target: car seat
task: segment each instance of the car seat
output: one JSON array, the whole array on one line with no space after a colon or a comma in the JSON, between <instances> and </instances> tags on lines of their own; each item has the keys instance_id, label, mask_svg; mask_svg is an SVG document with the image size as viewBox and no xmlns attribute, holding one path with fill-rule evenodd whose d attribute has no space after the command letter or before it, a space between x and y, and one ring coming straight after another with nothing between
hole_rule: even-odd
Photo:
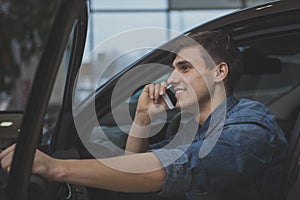
<instances>
[{"instance_id":1,"label":"car seat","mask_svg":"<svg viewBox=\"0 0 300 200\"><path fill-rule=\"evenodd\" d=\"M291 133L289 142L288 153L286 162L285 175L284 185L282 195L282 200L285 200L287 196L289 191L293 186L296 182L299 170L299 164L298 164L300 153L300 113L299 111L298 115L294 128Z\"/></svg>"}]
</instances>

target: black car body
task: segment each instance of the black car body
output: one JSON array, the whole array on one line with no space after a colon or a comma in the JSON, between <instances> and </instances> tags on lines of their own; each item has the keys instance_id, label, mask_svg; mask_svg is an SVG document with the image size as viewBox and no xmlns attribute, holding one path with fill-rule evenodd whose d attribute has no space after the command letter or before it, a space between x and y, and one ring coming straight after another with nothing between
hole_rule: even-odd
<instances>
[{"instance_id":1,"label":"black car body","mask_svg":"<svg viewBox=\"0 0 300 200\"><path fill-rule=\"evenodd\" d=\"M79 70L83 53L87 27L88 6L84 0L63 0L59 9L37 70L28 102L24 114L11 171L6 184L2 187L3 198L11 200L40 199L58 199L69 195L85 197L87 191L91 199L131 199L130 195L74 186L64 183L55 183L46 181L40 177L32 176L31 171L32 162L35 148L39 148L51 155L62 158L80 158L100 157L103 155L95 155L87 150L89 146L84 142L80 136L76 121L84 121L84 130L91 147L112 155L116 154L106 144L108 139L121 149L125 147L126 133L119 128L113 116L114 108L118 109L124 105L128 105L133 111L139 92L139 88L133 93L123 88L116 98L112 98L115 87L123 76L130 71L142 65L149 63L156 63L168 65L168 52L162 50L164 45L143 57L119 73L95 91L95 93L76 106L76 111L72 107L72 97L73 89L76 85L76 76ZM300 193L293 191L294 182L298 174L298 168L296 162L300 153L294 151L298 141L298 130L292 131L300 123L297 119L300 109L300 18L300 3L296 1L279 1L238 11L201 25L185 33L222 29L230 33L243 53L245 64L244 73L236 89L235 95L260 101L267 105L275 115L277 120L290 142L290 155L286 173L286 181L282 199L299 199ZM51 143L46 148L39 146L40 139L49 100L64 51L69 40L72 44L64 93L64 97L55 123L51 130ZM176 110L168 113L168 120L159 133L149 140L155 142L165 138L176 123ZM167 70L156 73L149 66L141 68L144 82L152 82L166 76ZM97 131L97 124L103 127L106 138L95 138L93 134ZM91 109L95 109L96 121L88 119ZM136 84L135 78L129 79L125 84L132 85ZM122 126L128 126L131 121L124 121ZM287 198L287 191L291 192ZM58 195L59 191L63 191Z\"/></svg>"}]
</instances>

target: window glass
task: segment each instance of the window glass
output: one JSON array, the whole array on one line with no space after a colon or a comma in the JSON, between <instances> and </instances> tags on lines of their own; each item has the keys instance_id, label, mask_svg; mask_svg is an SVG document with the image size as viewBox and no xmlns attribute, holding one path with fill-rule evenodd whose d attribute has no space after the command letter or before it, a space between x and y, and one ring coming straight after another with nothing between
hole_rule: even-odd
<instances>
[{"instance_id":1,"label":"window glass","mask_svg":"<svg viewBox=\"0 0 300 200\"><path fill-rule=\"evenodd\" d=\"M126 0L126 3L124 3L124 0L92 0L91 3L91 8L94 9L166 9L167 7L167 0L150 0L152 1L146 0Z\"/></svg>"},{"instance_id":2,"label":"window glass","mask_svg":"<svg viewBox=\"0 0 300 200\"><path fill-rule=\"evenodd\" d=\"M117 13L94 13L92 22L90 20L90 27L89 31L92 31L92 37L88 34L87 43L90 49L85 49L83 61L80 71L78 84L76 88L76 97L80 101L87 97L92 91L103 84L112 77L132 63L150 51L162 44L175 34L171 33L171 34L165 29L166 25L166 13Z\"/></svg>"},{"instance_id":3,"label":"window glass","mask_svg":"<svg viewBox=\"0 0 300 200\"><path fill-rule=\"evenodd\" d=\"M156 47L174 37L176 31L178 33L189 29L209 19L214 18L234 10L230 9L218 10L179 11L174 11L160 10L167 7L167 1L136 1L134 0L126 1L126 5L118 0L108 1L104 0L100 1L91 0L91 5L92 11L90 15L89 27L88 31L87 40L84 53L83 65L82 65L77 88L77 100L81 101L89 95L97 87L102 85L113 76L132 63L153 49L151 48L141 48L128 51L124 50L133 44L137 44L144 40L147 44L147 47ZM127 32L133 32L137 29L150 28L148 27L162 28L166 34L154 35L150 32L141 34L130 34L130 37L125 38L117 43L112 42L104 48L101 48L106 41L111 41L115 38ZM151 11L143 12L139 12L139 9L152 9ZM99 77L99 71L105 71L103 76ZM106 68L109 64L109 69Z\"/></svg>"},{"instance_id":4,"label":"window glass","mask_svg":"<svg viewBox=\"0 0 300 200\"><path fill-rule=\"evenodd\" d=\"M48 103L48 107L46 113L44 117L43 131L43 135L42 140L40 145L49 145L51 141L53 133L55 129L58 118L62 107L66 80L70 58L71 48L73 38L73 34L70 34L70 37L66 48L64 53L63 58L58 71L53 89Z\"/></svg>"},{"instance_id":5,"label":"window glass","mask_svg":"<svg viewBox=\"0 0 300 200\"><path fill-rule=\"evenodd\" d=\"M91 151L92 154L97 152L97 149L105 149L109 150L105 156L114 156L122 154L122 149L124 149L126 144L127 137L131 127L138 99L140 95L143 88L139 85L140 81L129 80L126 74L123 77L125 82L122 84L129 84L128 90L133 90L134 92L132 94L128 91L121 94L123 100L115 105L113 105L108 113L104 115L100 118L98 123L93 127L89 127L90 132L85 130L84 136L89 136L89 138L82 140L87 148L91 143L94 150ZM152 122L152 131L156 131L150 139L149 142L151 143L156 142L165 138L167 126L174 115L180 111L175 109L173 110L167 110L167 120L164 115L156 115L155 119ZM155 83L166 81L170 74L171 68L168 70L164 69L165 73L163 75L153 76L153 78L148 78L152 76L144 77L147 81ZM150 66L144 65L139 67L137 74L145 74L143 75L149 74L149 68ZM121 82L121 85L114 86L114 90L112 95L111 104L114 104L115 98L117 98L118 94L119 87L123 87ZM139 82L135 84L130 84L132 82ZM154 70L159 70L159 68L155 67ZM132 70L133 73L136 70Z\"/></svg>"},{"instance_id":6,"label":"window glass","mask_svg":"<svg viewBox=\"0 0 300 200\"><path fill-rule=\"evenodd\" d=\"M294 41L298 41L300 36L299 32L291 32L281 35L272 34L272 37L258 37L248 43L246 47L243 48L244 60L244 72L236 88L235 93L236 97L245 97L259 101L267 105L275 116L278 123L288 138L294 126L300 107L299 103L300 93L300 81L299 77L300 71L300 50L297 43Z\"/></svg>"},{"instance_id":7,"label":"window glass","mask_svg":"<svg viewBox=\"0 0 300 200\"><path fill-rule=\"evenodd\" d=\"M244 74L241 79L239 86L237 89L237 95L249 98L258 100L268 105L272 104L272 102L286 94L296 87L300 85L300 80L298 74L300 74L300 54L296 54L294 55L283 55L279 56L274 55L268 58L277 59L280 63L281 67L280 71L261 74Z\"/></svg>"}]
</instances>

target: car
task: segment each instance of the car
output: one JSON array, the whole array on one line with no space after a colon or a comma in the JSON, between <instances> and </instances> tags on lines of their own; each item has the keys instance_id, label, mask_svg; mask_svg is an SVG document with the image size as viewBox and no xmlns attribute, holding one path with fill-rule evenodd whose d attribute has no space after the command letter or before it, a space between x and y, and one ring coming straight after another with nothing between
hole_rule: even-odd
<instances>
[{"instance_id":1,"label":"car","mask_svg":"<svg viewBox=\"0 0 300 200\"><path fill-rule=\"evenodd\" d=\"M88 15L88 5L86 0L61 0L58 8L45 46L37 68L29 97L24 111L5 111L0 113L1 124L1 144L5 147L10 144L16 139L17 143L11 170L9 176L2 174L0 191L1 199L15 200L36 199L89 199L116 199L153 198L150 194L135 196L65 183L52 182L31 174L31 168L35 149L39 149L54 157L67 159L71 158L84 159L119 155L124 149L128 130L131 124L141 87L147 83L165 80L170 72L169 65L169 51L168 46L181 35L158 47L140 58L113 76L83 98L76 99L76 93L81 91L80 78L79 76L86 39ZM270 108L289 142L289 152L282 195L283 200L300 199L297 159L299 159L300 93L300 20L299 16L300 4L296 1L278 1L243 9L202 24L184 33L183 35L209 30L224 30L232 35L243 54L245 64L243 74L235 92L235 96L248 98L262 102ZM154 143L172 135L182 121L180 112L176 109L169 111L155 122L158 131L150 139L150 143ZM51 96L58 85L63 91L61 99L53 100ZM58 76L64 74L64 82L58 82Z\"/></svg>"}]
</instances>

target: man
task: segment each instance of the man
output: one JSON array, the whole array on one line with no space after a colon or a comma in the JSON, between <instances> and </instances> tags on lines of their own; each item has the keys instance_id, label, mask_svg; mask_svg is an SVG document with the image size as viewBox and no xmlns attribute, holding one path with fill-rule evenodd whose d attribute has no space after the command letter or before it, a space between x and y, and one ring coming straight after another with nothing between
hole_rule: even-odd
<instances>
[{"instance_id":1,"label":"man","mask_svg":"<svg viewBox=\"0 0 300 200\"><path fill-rule=\"evenodd\" d=\"M33 166L33 173L38 174L50 180L66 182L100 188L113 191L139 193L157 193L158 195L194 199L278 199L282 180L282 175L286 150L286 143L283 133L276 124L274 117L265 106L257 102L244 99L238 100L232 96L234 87L240 76L242 64L240 53L231 38L226 33L219 31L211 31L193 35L189 39L184 38L176 42L174 50L177 54L173 62L174 69L167 82L146 85L139 99L135 117L126 145L127 155L97 160L61 160L52 158L37 150ZM176 92L177 107L193 114L194 118L172 138L178 141L168 140L149 147L147 139L150 133L152 114L168 109L162 98L169 84L173 85ZM1 164L5 172L9 170L14 149L12 145L0 154Z\"/></svg>"}]
</instances>

